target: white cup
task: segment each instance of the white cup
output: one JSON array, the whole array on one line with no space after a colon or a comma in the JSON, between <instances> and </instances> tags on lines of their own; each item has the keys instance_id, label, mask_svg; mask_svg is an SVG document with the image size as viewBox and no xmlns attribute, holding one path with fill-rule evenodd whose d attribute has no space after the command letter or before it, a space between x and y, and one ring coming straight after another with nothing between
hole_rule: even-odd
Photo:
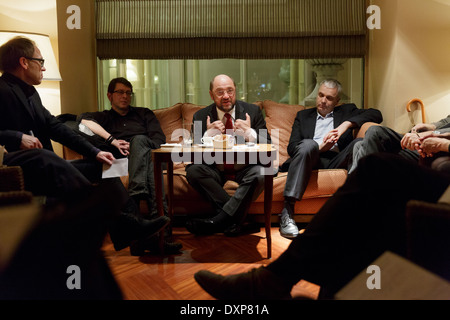
<instances>
[{"instance_id":1,"label":"white cup","mask_svg":"<svg viewBox=\"0 0 450 320\"><path fill-rule=\"evenodd\" d=\"M234 145L234 136L230 135L216 135L213 140L214 148L221 149L228 149L233 147Z\"/></svg>"},{"instance_id":2,"label":"white cup","mask_svg":"<svg viewBox=\"0 0 450 320\"><path fill-rule=\"evenodd\" d=\"M213 137L203 137L201 140L201 141L205 146L212 147L213 145Z\"/></svg>"}]
</instances>

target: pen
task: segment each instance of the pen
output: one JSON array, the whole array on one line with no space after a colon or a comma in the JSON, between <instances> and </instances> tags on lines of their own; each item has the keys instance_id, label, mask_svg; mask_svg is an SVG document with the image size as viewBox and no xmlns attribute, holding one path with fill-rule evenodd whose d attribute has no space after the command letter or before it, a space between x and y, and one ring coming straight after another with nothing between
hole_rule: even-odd
<instances>
[{"instance_id":1,"label":"pen","mask_svg":"<svg viewBox=\"0 0 450 320\"><path fill-rule=\"evenodd\" d=\"M29 131L29 132L32 137L34 137L34 134L32 130Z\"/></svg>"}]
</instances>

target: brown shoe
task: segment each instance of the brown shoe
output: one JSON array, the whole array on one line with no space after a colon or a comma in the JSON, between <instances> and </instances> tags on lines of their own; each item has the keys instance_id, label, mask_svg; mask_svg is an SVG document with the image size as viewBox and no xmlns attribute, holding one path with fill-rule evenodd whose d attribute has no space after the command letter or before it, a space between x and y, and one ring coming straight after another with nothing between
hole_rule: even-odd
<instances>
[{"instance_id":1,"label":"brown shoe","mask_svg":"<svg viewBox=\"0 0 450 320\"><path fill-rule=\"evenodd\" d=\"M218 275L205 270L201 270L194 275L195 279L200 286L213 297L220 300L285 300L292 299L290 292L292 287L283 283L283 280L270 271L263 267L258 268L248 271L250 272L227 276Z\"/></svg>"}]
</instances>

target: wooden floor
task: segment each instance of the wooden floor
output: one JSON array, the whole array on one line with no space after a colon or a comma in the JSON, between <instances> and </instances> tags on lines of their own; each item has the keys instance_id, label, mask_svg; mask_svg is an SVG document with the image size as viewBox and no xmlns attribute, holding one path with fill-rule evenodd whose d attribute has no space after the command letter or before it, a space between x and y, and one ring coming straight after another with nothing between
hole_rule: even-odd
<instances>
[{"instance_id":1,"label":"wooden floor","mask_svg":"<svg viewBox=\"0 0 450 320\"><path fill-rule=\"evenodd\" d=\"M226 237L222 234L207 236L194 236L183 227L175 227L173 231L174 239L183 244L182 254L162 256L150 253L140 257L130 255L129 249L125 249L118 252L115 251L108 236L103 247L106 258L126 300L215 300L196 283L193 276L198 270L207 270L225 275L245 272L255 267L266 265L278 257L290 245L290 240L281 237L277 228L272 228L272 260L266 259L266 242L264 228L258 233L232 238ZM292 291L292 295L305 297L316 300L320 287L302 280Z\"/></svg>"}]
</instances>

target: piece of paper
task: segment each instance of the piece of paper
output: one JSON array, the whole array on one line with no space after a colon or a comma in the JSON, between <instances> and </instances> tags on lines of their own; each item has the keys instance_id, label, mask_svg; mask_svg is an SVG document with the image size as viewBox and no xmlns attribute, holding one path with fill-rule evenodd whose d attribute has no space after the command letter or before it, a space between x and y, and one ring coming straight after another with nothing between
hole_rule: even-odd
<instances>
[{"instance_id":1,"label":"piece of paper","mask_svg":"<svg viewBox=\"0 0 450 320\"><path fill-rule=\"evenodd\" d=\"M103 164L103 168L102 177L103 179L108 178L112 178L116 177L127 176L128 174L128 158L124 158L120 159L116 159L112 165L110 166Z\"/></svg>"}]
</instances>

